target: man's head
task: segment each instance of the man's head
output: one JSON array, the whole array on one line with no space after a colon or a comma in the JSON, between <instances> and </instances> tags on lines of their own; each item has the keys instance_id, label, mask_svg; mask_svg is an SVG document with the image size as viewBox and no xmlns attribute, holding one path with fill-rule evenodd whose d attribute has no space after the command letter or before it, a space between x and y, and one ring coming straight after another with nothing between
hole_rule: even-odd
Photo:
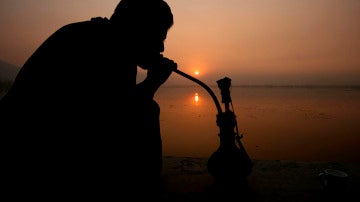
<instances>
[{"instance_id":1,"label":"man's head","mask_svg":"<svg viewBox=\"0 0 360 202\"><path fill-rule=\"evenodd\" d=\"M155 24L160 26L165 29L169 29L173 24L173 16L170 8L168 4L163 0L121 0L117 6L115 10L110 19L114 24L119 23L123 24L124 23L129 26L140 25L138 26L144 25Z\"/></svg>"},{"instance_id":2,"label":"man's head","mask_svg":"<svg viewBox=\"0 0 360 202\"><path fill-rule=\"evenodd\" d=\"M173 16L169 6L164 0L121 0L110 19L110 23L121 30L122 33L126 33L126 35L133 43L134 48L136 48L139 53L149 55L149 53L154 54L158 54L164 51L164 41L167 35L167 31L173 26Z\"/></svg>"}]
</instances>

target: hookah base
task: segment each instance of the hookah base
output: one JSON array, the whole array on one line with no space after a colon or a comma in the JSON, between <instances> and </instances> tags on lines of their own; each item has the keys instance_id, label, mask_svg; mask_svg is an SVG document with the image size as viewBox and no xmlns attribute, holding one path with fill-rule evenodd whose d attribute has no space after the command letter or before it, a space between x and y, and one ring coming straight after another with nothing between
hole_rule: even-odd
<instances>
[{"instance_id":1,"label":"hookah base","mask_svg":"<svg viewBox=\"0 0 360 202\"><path fill-rule=\"evenodd\" d=\"M237 148L233 149L222 149L220 148L211 155L209 159L207 164L207 168L210 174L218 181L231 182L233 181L237 183L239 182L246 181L246 177L251 174L253 164L246 154Z\"/></svg>"}]
</instances>

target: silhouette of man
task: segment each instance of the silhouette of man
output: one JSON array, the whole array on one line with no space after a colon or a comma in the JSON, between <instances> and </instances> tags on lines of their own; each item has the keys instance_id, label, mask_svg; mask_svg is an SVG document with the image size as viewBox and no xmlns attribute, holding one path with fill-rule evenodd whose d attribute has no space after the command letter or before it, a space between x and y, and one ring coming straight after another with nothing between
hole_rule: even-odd
<instances>
[{"instance_id":1,"label":"silhouette of man","mask_svg":"<svg viewBox=\"0 0 360 202\"><path fill-rule=\"evenodd\" d=\"M72 194L91 196L103 194L128 193L135 190L150 193L155 190L161 179L162 157L162 146L159 120L160 108L153 98L155 93L177 67L176 63L160 54L164 51L164 44L168 30L173 26L173 16L169 6L164 0L121 0L110 18L95 17L88 21L72 23L64 26L51 35L33 54L26 62L18 74L12 87L0 102L1 128L4 147L6 151L4 163L9 180L8 185L9 189L28 190L32 195L39 196L46 192L58 196L66 196ZM137 66L147 70L147 76L141 84L136 82Z\"/></svg>"}]
</instances>

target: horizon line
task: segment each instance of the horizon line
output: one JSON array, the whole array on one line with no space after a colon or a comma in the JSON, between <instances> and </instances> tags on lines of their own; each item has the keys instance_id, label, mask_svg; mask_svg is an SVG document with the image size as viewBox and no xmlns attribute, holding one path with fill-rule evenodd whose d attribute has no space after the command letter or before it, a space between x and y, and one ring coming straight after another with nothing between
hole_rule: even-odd
<instances>
[{"instance_id":1,"label":"horizon line","mask_svg":"<svg viewBox=\"0 0 360 202\"><path fill-rule=\"evenodd\" d=\"M230 86L232 87L247 88L343 88L360 89L360 84L234 84ZM202 87L196 84L165 84L161 87L168 88L176 88L195 87ZM218 87L217 85L207 85L212 88Z\"/></svg>"}]
</instances>

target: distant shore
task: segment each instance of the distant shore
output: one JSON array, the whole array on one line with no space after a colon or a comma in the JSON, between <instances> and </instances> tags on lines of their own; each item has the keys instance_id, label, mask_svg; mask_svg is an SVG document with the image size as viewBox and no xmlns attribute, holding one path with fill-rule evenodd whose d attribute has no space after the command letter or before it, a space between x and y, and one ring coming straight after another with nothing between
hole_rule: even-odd
<instances>
[{"instance_id":1,"label":"distant shore","mask_svg":"<svg viewBox=\"0 0 360 202\"><path fill-rule=\"evenodd\" d=\"M278 85L274 84L232 84L231 88L232 87L245 88L332 88L337 89L335 88L342 89L360 89L360 84L338 84L340 85L332 84L323 84L325 85L319 84L282 84ZM189 85L175 84L165 84L161 87L166 88L185 88L200 87L196 84ZM218 88L218 86L213 84L211 85L207 85L212 88Z\"/></svg>"},{"instance_id":2,"label":"distant shore","mask_svg":"<svg viewBox=\"0 0 360 202\"><path fill-rule=\"evenodd\" d=\"M271 160L253 160L254 165L252 173L247 178L249 188L246 195L246 201L326 201L335 197L340 197L341 201L360 201L358 194L360 191L360 163L322 162L310 162ZM163 174L164 178L166 199L170 201L211 201L214 182L213 176L208 173L206 168L207 158L202 158L180 157L166 156L164 159L164 167ZM329 192L321 186L319 175L320 173L329 168L343 171L349 174L349 178L345 191L337 193ZM234 191L223 194L226 195L239 198L239 201L245 197L243 190Z\"/></svg>"}]
</instances>

